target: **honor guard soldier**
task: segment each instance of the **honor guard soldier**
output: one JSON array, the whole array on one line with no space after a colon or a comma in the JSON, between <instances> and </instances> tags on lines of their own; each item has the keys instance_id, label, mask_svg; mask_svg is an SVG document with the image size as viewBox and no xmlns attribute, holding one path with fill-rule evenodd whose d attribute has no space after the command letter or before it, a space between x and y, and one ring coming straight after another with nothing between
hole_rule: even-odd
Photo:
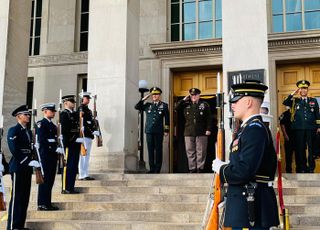
<instances>
[{"instance_id":1,"label":"honor guard soldier","mask_svg":"<svg viewBox=\"0 0 320 230\"><path fill-rule=\"evenodd\" d=\"M169 113L168 104L160 100L160 96L162 92L161 88L155 87L150 88L150 93L143 98L136 104L135 109L146 112L146 119L145 130L147 142L150 169L149 173L160 173L162 164L163 153L163 135L167 136L169 132ZM148 102L147 101L144 105L144 101L152 95L152 103Z\"/></svg>"},{"instance_id":2,"label":"honor guard soldier","mask_svg":"<svg viewBox=\"0 0 320 230\"><path fill-rule=\"evenodd\" d=\"M211 130L213 117L211 116L211 112L208 103L200 100L200 95L201 91L196 88L192 88L189 90L189 94L177 103L176 110L183 110L184 115L185 119L185 127L184 131L186 152L188 160L188 164L190 173L203 172L207 151L208 136L211 134Z\"/></svg>"},{"instance_id":3,"label":"honor guard soldier","mask_svg":"<svg viewBox=\"0 0 320 230\"><path fill-rule=\"evenodd\" d=\"M226 227L232 227L233 230L241 230L246 227L252 230L268 230L273 226L279 226L279 221L278 210L276 197L273 186L273 182L275 175L277 164L277 160L272 138L269 128L265 126L259 113L267 86L261 83L254 81L247 81L247 82L230 86L233 91L233 96L230 100L232 110L235 118L242 121L241 126L237 132L230 146L230 163L215 159L212 164L212 170L219 174L221 182L228 184L224 225Z\"/></svg>"},{"instance_id":4,"label":"honor guard soldier","mask_svg":"<svg viewBox=\"0 0 320 230\"><path fill-rule=\"evenodd\" d=\"M62 190L62 194L73 194L80 193L74 189L75 185L75 181L78 168L80 149L80 144L83 140L79 138L80 131L79 120L79 114L74 110L75 106L75 95L67 95L62 97L65 109L61 112L60 119L61 124L62 128L63 142L65 150L66 157L65 162L66 160L66 165L63 172Z\"/></svg>"},{"instance_id":5,"label":"honor guard soldier","mask_svg":"<svg viewBox=\"0 0 320 230\"><path fill-rule=\"evenodd\" d=\"M83 114L83 128L82 133L83 131L84 140L86 144L86 155L84 156L80 155L79 166L79 180L94 180L94 178L93 177L89 177L88 172L90 155L92 146L92 140L94 139L94 135L100 135L98 131L96 131L95 123L93 117L92 112L88 107L91 97L91 93L89 92L84 92L80 93L80 98L81 96L82 100L81 104L78 109L78 113L82 112Z\"/></svg>"},{"instance_id":6,"label":"honor guard soldier","mask_svg":"<svg viewBox=\"0 0 320 230\"><path fill-rule=\"evenodd\" d=\"M40 106L40 107L43 112L44 118L37 122L37 132L39 148L40 156L44 172L44 183L38 185L38 210L43 211L49 211L58 210L58 207L53 206L51 202L52 189L54 182L56 173L58 156L57 152L57 127L52 121L56 112L55 103L47 103Z\"/></svg>"},{"instance_id":7,"label":"honor guard soldier","mask_svg":"<svg viewBox=\"0 0 320 230\"><path fill-rule=\"evenodd\" d=\"M26 127L30 121L31 114L28 110L27 105L23 105L12 111L12 116L16 117L17 124L9 129L7 139L8 146L11 153L12 157L9 163L9 170L12 180L12 185L11 196L8 213L8 219L7 230L20 229L28 229L24 227L26 219L30 193L32 172L33 172L33 167L37 168L41 167L38 161L32 160L32 132Z\"/></svg>"},{"instance_id":8,"label":"honor guard soldier","mask_svg":"<svg viewBox=\"0 0 320 230\"><path fill-rule=\"evenodd\" d=\"M315 141L316 133L320 133L320 122L319 107L318 103L316 99L312 97L308 97L308 87L310 86L310 82L306 80L301 80L296 83L298 88L287 97L283 102L284 105L291 107L292 115L291 119L292 123L291 128L293 132L295 146L296 156L296 173L306 172L313 173L315 168L315 159L316 155L315 150ZM307 145L308 149L308 158L306 158L305 150ZM295 97L293 96L299 92L300 97Z\"/></svg>"}]
</instances>

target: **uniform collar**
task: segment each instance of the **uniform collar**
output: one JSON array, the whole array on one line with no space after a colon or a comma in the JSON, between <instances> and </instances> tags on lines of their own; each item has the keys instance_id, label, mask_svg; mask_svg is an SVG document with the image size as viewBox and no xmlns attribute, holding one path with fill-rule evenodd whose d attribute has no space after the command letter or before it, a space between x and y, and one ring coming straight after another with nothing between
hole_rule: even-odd
<instances>
[{"instance_id":1,"label":"uniform collar","mask_svg":"<svg viewBox=\"0 0 320 230\"><path fill-rule=\"evenodd\" d=\"M74 111L68 108L64 108L67 110L71 113Z\"/></svg>"},{"instance_id":2,"label":"uniform collar","mask_svg":"<svg viewBox=\"0 0 320 230\"><path fill-rule=\"evenodd\" d=\"M241 125L242 128L247 122L248 124L248 121L257 116L261 117L260 116L260 114L254 114L250 116L244 120L243 121Z\"/></svg>"},{"instance_id":3,"label":"uniform collar","mask_svg":"<svg viewBox=\"0 0 320 230\"><path fill-rule=\"evenodd\" d=\"M19 125L24 129L28 128L22 125L22 124L18 122Z\"/></svg>"},{"instance_id":4,"label":"uniform collar","mask_svg":"<svg viewBox=\"0 0 320 230\"><path fill-rule=\"evenodd\" d=\"M46 117L43 118L46 119L50 124L52 122L51 119L50 119Z\"/></svg>"}]
</instances>

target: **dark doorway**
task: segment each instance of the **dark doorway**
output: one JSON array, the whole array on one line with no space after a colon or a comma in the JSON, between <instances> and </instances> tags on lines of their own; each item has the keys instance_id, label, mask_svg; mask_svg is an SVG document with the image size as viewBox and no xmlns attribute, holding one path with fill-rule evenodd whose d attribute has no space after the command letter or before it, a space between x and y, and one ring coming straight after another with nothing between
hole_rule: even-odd
<instances>
[{"instance_id":1,"label":"dark doorway","mask_svg":"<svg viewBox=\"0 0 320 230\"><path fill-rule=\"evenodd\" d=\"M183 136L184 131L184 127L185 121L183 111L175 111L173 120L175 128L173 138L173 173L189 173L188 164L185 148L184 135ZM204 169L204 172L208 173L212 172L211 167L212 162L215 158L215 146L217 134L217 117L216 102L216 98L214 94L210 96L204 96L200 99L207 102L210 106L213 120L212 129L211 135L209 136L208 143L206 161ZM184 97L173 97L173 104L175 105L180 100Z\"/></svg>"}]
</instances>

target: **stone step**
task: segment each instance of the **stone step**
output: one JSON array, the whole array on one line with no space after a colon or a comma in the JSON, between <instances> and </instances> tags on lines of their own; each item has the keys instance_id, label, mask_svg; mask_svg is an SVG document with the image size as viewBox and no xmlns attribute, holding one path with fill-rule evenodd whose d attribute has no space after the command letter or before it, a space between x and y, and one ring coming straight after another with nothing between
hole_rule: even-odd
<instances>
[{"instance_id":1,"label":"stone step","mask_svg":"<svg viewBox=\"0 0 320 230\"><path fill-rule=\"evenodd\" d=\"M318 195L305 195L307 196L301 195L287 195L285 196L284 197L284 202L286 205L297 204L303 204L307 205L312 204L318 204L320 208L320 196Z\"/></svg>"}]
</instances>

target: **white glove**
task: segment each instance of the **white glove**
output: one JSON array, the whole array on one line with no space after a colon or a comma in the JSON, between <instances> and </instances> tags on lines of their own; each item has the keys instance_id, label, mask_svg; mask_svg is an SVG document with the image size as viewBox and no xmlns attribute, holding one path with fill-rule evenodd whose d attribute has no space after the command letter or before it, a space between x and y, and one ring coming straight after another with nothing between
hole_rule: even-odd
<instances>
[{"instance_id":1,"label":"white glove","mask_svg":"<svg viewBox=\"0 0 320 230\"><path fill-rule=\"evenodd\" d=\"M59 140L63 141L63 136L61 135L59 135L58 139L59 137Z\"/></svg>"},{"instance_id":2,"label":"white glove","mask_svg":"<svg viewBox=\"0 0 320 230\"><path fill-rule=\"evenodd\" d=\"M228 164L228 163L224 161L220 161L222 160L215 158L217 159L213 160L212 165L212 171L215 171L213 172L219 173L220 171L221 166L226 165L224 164Z\"/></svg>"},{"instance_id":3,"label":"white glove","mask_svg":"<svg viewBox=\"0 0 320 230\"><path fill-rule=\"evenodd\" d=\"M76 143L83 143L84 142L83 138L77 138L76 141Z\"/></svg>"},{"instance_id":4,"label":"white glove","mask_svg":"<svg viewBox=\"0 0 320 230\"><path fill-rule=\"evenodd\" d=\"M3 165L0 161L0 173L2 174L4 171L5 170Z\"/></svg>"},{"instance_id":5,"label":"white glove","mask_svg":"<svg viewBox=\"0 0 320 230\"><path fill-rule=\"evenodd\" d=\"M40 146L39 143L35 143L34 146L35 149L39 149Z\"/></svg>"},{"instance_id":6,"label":"white glove","mask_svg":"<svg viewBox=\"0 0 320 230\"><path fill-rule=\"evenodd\" d=\"M82 133L83 131L84 133L85 128L83 125L81 128Z\"/></svg>"},{"instance_id":7,"label":"white glove","mask_svg":"<svg viewBox=\"0 0 320 230\"><path fill-rule=\"evenodd\" d=\"M95 131L91 133L93 134L91 135L100 136L100 132L99 131Z\"/></svg>"},{"instance_id":8,"label":"white glove","mask_svg":"<svg viewBox=\"0 0 320 230\"><path fill-rule=\"evenodd\" d=\"M65 153L63 148L62 147L58 147L56 150L56 153L64 155L64 153Z\"/></svg>"},{"instance_id":9,"label":"white glove","mask_svg":"<svg viewBox=\"0 0 320 230\"><path fill-rule=\"evenodd\" d=\"M30 166L36 168L40 168L40 163L38 161L34 160L33 160L29 162L28 166Z\"/></svg>"}]
</instances>

